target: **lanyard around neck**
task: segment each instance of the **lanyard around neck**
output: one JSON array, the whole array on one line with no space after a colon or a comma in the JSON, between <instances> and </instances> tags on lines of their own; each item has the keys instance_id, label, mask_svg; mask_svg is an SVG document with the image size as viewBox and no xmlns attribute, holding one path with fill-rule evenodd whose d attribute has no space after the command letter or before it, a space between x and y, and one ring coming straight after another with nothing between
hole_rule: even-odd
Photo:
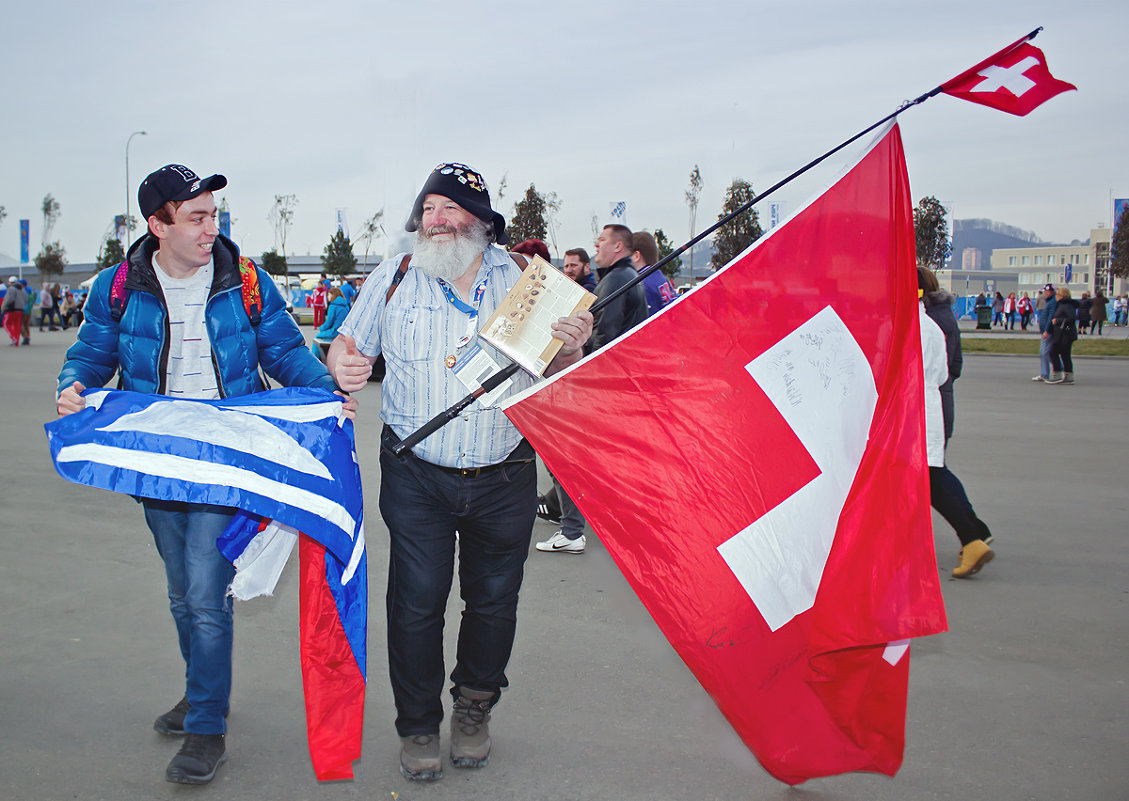
<instances>
[{"instance_id":1,"label":"lanyard around neck","mask_svg":"<svg viewBox=\"0 0 1129 801\"><path fill-rule=\"evenodd\" d=\"M479 306L484 295L489 276L488 274L478 283L473 293L472 306L460 299L452 287L444 280L440 278L436 279L449 303L461 312L467 314L472 320L477 317Z\"/></svg>"}]
</instances>

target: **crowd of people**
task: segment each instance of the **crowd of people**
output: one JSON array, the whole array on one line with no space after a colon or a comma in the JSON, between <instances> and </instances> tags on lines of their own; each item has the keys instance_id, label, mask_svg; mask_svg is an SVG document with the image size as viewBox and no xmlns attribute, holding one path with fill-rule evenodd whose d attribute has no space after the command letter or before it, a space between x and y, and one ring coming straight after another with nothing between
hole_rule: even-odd
<instances>
[{"instance_id":1,"label":"crowd of people","mask_svg":"<svg viewBox=\"0 0 1129 801\"><path fill-rule=\"evenodd\" d=\"M1126 326L1129 322L1129 293L1117 296L1110 300L1100 288L1094 295L1084 290L1075 304L1076 337L1087 335L1102 335L1104 326L1107 322L1114 326ZM1026 290L1017 298L1017 292L1010 292L1006 297L998 290L991 302L983 292L978 295L974 304L975 309L991 307L991 327L1001 327L1006 330L1014 330L1018 320L1022 331L1027 331L1029 325L1047 304L1046 288L1032 299ZM1067 292L1070 298L1069 288L1064 287Z\"/></svg>"},{"instance_id":2,"label":"crowd of people","mask_svg":"<svg viewBox=\"0 0 1129 801\"><path fill-rule=\"evenodd\" d=\"M33 289L27 280L12 275L0 295L0 313L3 317L2 324L10 338L9 346L31 345L31 330L36 310L39 315L39 332L66 330L82 321L81 305L77 302L70 288L64 287L59 283L44 282L40 290Z\"/></svg>"}]
</instances>

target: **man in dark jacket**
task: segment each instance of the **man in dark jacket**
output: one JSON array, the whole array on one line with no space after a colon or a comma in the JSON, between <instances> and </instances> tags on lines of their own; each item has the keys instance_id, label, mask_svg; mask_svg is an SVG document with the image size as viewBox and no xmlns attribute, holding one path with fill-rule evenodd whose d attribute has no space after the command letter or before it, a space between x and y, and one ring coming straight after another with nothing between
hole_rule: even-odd
<instances>
[{"instance_id":1,"label":"man in dark jacket","mask_svg":"<svg viewBox=\"0 0 1129 801\"><path fill-rule=\"evenodd\" d=\"M84 308L85 319L58 378L57 410L60 416L81 411L85 406L84 388L102 386L117 372L123 389L196 400L249 394L264 389L260 367L282 384L336 389L326 369L309 351L272 278L248 262L244 269L257 272L258 308L248 308L243 300L244 278L236 245L218 233L213 192L228 184L221 174L202 179L183 165L168 165L145 178L137 197L149 231L129 249L123 282L117 265L103 270L95 280ZM165 770L168 782L206 784L226 758L225 734L232 679L233 611L227 592L235 571L215 546L236 510L232 508L143 499L145 517L165 566L170 606L186 668L184 697L170 710L156 719L153 728L166 735L186 737L182 747ZM352 417L355 401L348 401L345 411Z\"/></svg>"},{"instance_id":2,"label":"man in dark jacket","mask_svg":"<svg viewBox=\"0 0 1129 801\"><path fill-rule=\"evenodd\" d=\"M1042 339L1040 349L1040 374L1031 379L1037 382L1045 382L1049 380L1051 373L1051 361L1050 354L1052 345L1050 327L1050 322L1056 310L1057 304L1055 288L1049 283L1044 285L1043 290L1044 304L1037 310L1037 320Z\"/></svg>"},{"instance_id":3,"label":"man in dark jacket","mask_svg":"<svg viewBox=\"0 0 1129 801\"><path fill-rule=\"evenodd\" d=\"M954 295L940 290L935 274L927 268L918 267L919 287L924 291L923 300L927 315L938 325L945 337L948 372L948 379L939 387L942 403L945 443L952 437L955 417L954 382L961 374L963 361L959 328L953 310Z\"/></svg>"},{"instance_id":4,"label":"man in dark jacket","mask_svg":"<svg viewBox=\"0 0 1129 801\"><path fill-rule=\"evenodd\" d=\"M634 252L633 235L630 229L623 225L609 224L603 228L596 242L596 250L593 260L597 264L599 281L596 290L598 303L635 278L636 274L631 258ZM585 348L586 353L594 352L647 318L648 310L644 289L641 284L637 284L596 313L593 333Z\"/></svg>"}]
</instances>

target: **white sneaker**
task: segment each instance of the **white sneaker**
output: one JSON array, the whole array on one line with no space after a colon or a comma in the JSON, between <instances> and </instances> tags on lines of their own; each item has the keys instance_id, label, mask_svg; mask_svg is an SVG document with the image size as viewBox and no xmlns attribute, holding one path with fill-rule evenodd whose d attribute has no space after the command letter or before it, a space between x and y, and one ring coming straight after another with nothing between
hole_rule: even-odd
<instances>
[{"instance_id":1,"label":"white sneaker","mask_svg":"<svg viewBox=\"0 0 1129 801\"><path fill-rule=\"evenodd\" d=\"M536 543L537 550L545 552L557 552L573 554L583 554L586 544L586 537L583 535L573 541L565 538L561 531L557 531L548 539L544 541Z\"/></svg>"}]
</instances>

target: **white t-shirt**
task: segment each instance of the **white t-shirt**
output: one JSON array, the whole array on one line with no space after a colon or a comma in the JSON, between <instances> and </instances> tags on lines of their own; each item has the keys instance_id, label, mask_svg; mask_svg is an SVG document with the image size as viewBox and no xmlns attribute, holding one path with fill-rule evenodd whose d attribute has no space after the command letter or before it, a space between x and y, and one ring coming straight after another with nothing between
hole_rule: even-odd
<instances>
[{"instance_id":1,"label":"white t-shirt","mask_svg":"<svg viewBox=\"0 0 1129 801\"><path fill-rule=\"evenodd\" d=\"M170 335L167 369L166 394L174 397L204 399L220 398L212 356L210 340L205 322L205 307L212 282L214 267L212 261L201 267L191 277L180 279L171 277L159 266L154 252L152 264L164 294L168 311Z\"/></svg>"}]
</instances>

